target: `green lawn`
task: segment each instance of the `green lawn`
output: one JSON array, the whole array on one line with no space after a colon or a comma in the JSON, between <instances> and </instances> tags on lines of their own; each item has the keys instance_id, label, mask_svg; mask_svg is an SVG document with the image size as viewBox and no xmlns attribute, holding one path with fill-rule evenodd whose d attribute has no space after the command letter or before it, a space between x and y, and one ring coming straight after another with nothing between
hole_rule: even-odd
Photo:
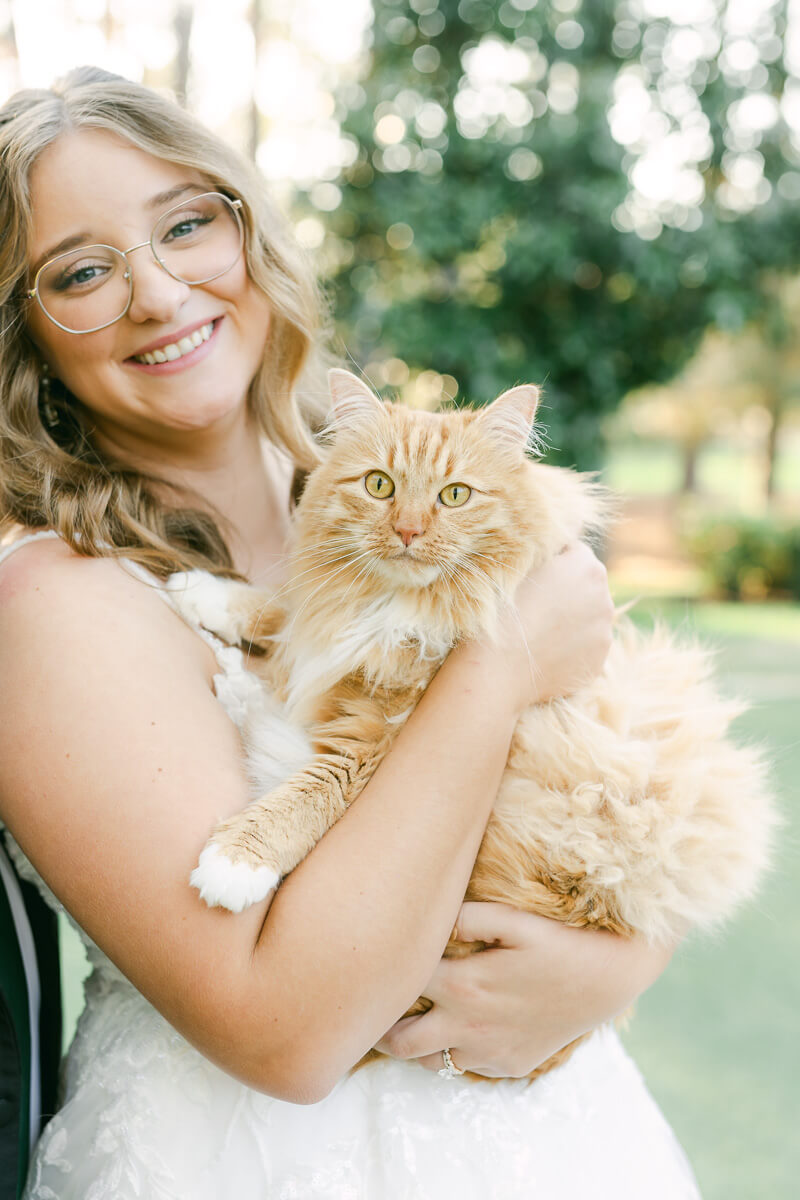
<instances>
[{"instance_id":1,"label":"green lawn","mask_svg":"<svg viewBox=\"0 0 800 1200\"><path fill-rule=\"evenodd\" d=\"M800 788L800 605L649 604L642 602L636 609L636 618L646 622L653 610L674 624L698 631L719 647L719 665L726 687L748 697L755 706L740 721L740 735L769 746L786 825L780 837L774 871L759 897L715 940L691 939L679 950L667 972L643 998L624 1037L689 1154L699 1178L705 1200L794 1200L800 1168L800 1090L797 1079L800 1053ZM82 1004L81 981L87 967L77 940L70 933L64 940L67 1037Z\"/></svg>"},{"instance_id":2,"label":"green lawn","mask_svg":"<svg viewBox=\"0 0 800 1200\"><path fill-rule=\"evenodd\" d=\"M778 838L773 871L759 896L717 939L688 939L660 980L641 1000L625 1039L687 1150L697 1173L705 1200L794 1200L800 1173L800 1086L800 743L800 604L728 604L642 599L634 610L634 619L646 621L649 613L698 634L718 647L718 663L726 688L748 699L753 707L739 720L739 735L768 747L785 825ZM681 461L674 446L642 443L612 446L602 478L619 493L654 497L677 492L681 477ZM721 442L704 450L698 464L698 494L731 510L759 508L759 460ZM785 445L776 467L777 494L785 512L800 502L800 444L796 437ZM618 588L618 600L629 598Z\"/></svg>"},{"instance_id":3,"label":"green lawn","mask_svg":"<svg viewBox=\"0 0 800 1200\"><path fill-rule=\"evenodd\" d=\"M779 836L774 869L760 896L715 940L694 938L678 951L668 971L640 1002L625 1039L687 1150L698 1175L705 1200L788 1200L796 1196L800 1169L800 1094L797 1078L800 1055L800 683L800 606L661 605L659 615L703 634L719 647L719 665L726 687L750 699L754 707L739 720L739 735L769 747L785 825Z\"/></svg>"}]
</instances>

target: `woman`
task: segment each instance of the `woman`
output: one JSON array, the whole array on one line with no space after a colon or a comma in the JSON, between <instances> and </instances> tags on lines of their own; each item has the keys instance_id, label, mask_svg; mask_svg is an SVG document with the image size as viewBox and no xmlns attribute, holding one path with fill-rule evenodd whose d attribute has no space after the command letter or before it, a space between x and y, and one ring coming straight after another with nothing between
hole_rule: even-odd
<instances>
[{"instance_id":1,"label":"woman","mask_svg":"<svg viewBox=\"0 0 800 1200\"><path fill-rule=\"evenodd\" d=\"M602 569L584 547L574 547L519 588L519 616L496 645L465 644L452 653L363 795L273 898L236 917L204 907L186 881L211 826L248 799L235 721L248 678L240 655L181 622L159 584L172 571L197 566L279 584L293 468L314 465L310 423L324 396L317 378L318 303L307 271L249 167L162 97L101 72L83 68L50 92L22 93L0 111L3 223L0 377L3 444L0 505L20 534L0 570L0 687L13 700L0 723L0 810L17 863L77 923L95 969L66 1071L64 1105L41 1139L27 1185L30 1198L394 1197L571 1195L591 1183L594 1196L696 1196L680 1150L611 1031L598 1032L561 1068L536 1083L458 1081L454 1070L519 1077L578 1034L611 1018L656 977L668 956L603 934L572 930L497 906L460 905L520 707L568 692L603 665L612 613ZM462 938L483 938L497 948L462 962L437 962L456 918ZM429 1015L392 1024L423 990L436 1003ZM349 1069L376 1041L391 1057L348 1076ZM526 638L539 669L532 680L521 639Z\"/></svg>"}]
</instances>

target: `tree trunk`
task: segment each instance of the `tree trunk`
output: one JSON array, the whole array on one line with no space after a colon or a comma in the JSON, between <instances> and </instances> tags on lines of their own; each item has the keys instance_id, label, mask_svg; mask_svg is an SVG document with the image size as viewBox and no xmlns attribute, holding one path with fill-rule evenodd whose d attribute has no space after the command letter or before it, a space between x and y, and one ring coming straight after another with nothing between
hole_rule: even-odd
<instances>
[{"instance_id":1,"label":"tree trunk","mask_svg":"<svg viewBox=\"0 0 800 1200\"><path fill-rule=\"evenodd\" d=\"M187 93L190 67L190 43L193 14L193 6L189 3L180 3L177 7L174 18L174 27L178 47L175 62L174 90L179 101L185 106Z\"/></svg>"},{"instance_id":2,"label":"tree trunk","mask_svg":"<svg viewBox=\"0 0 800 1200\"><path fill-rule=\"evenodd\" d=\"M7 11L8 17L7 24L4 29L0 40L7 54L15 64L18 63L19 56L17 44L13 10L13 6L9 5Z\"/></svg>"},{"instance_id":3,"label":"tree trunk","mask_svg":"<svg viewBox=\"0 0 800 1200\"><path fill-rule=\"evenodd\" d=\"M776 402L771 409L771 415L772 419L766 441L765 452L764 493L767 504L773 500L775 493L775 473L778 443L781 425L782 409L780 402Z\"/></svg>"},{"instance_id":4,"label":"tree trunk","mask_svg":"<svg viewBox=\"0 0 800 1200\"><path fill-rule=\"evenodd\" d=\"M683 478L681 488L681 494L694 494L697 489L697 469L700 447L700 443L686 443L683 448Z\"/></svg>"},{"instance_id":5,"label":"tree trunk","mask_svg":"<svg viewBox=\"0 0 800 1200\"><path fill-rule=\"evenodd\" d=\"M251 0L250 15L250 23L253 36L254 50L254 67L253 90L249 111L248 134L248 149L251 159L255 161L260 138L260 115L255 93L255 82L257 73L259 48L262 25L263 7L263 0Z\"/></svg>"}]
</instances>

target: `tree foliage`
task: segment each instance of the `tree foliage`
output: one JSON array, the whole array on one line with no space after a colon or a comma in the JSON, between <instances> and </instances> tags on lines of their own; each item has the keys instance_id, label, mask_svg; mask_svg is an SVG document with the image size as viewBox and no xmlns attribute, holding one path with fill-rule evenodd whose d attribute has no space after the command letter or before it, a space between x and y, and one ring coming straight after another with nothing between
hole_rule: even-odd
<instances>
[{"instance_id":1,"label":"tree foliage","mask_svg":"<svg viewBox=\"0 0 800 1200\"><path fill-rule=\"evenodd\" d=\"M646 386L629 394L608 426L615 434L632 432L640 436L665 439L680 446L684 456L683 491L693 491L696 485L695 469L700 450L717 436L744 435L748 443L761 449L763 460L762 495L766 502L774 495L777 446L784 419L800 402L800 276L764 275L760 279L761 292L771 304L764 317L733 333L712 327L706 331L696 353L674 379L667 384Z\"/></svg>"},{"instance_id":2,"label":"tree foliage","mask_svg":"<svg viewBox=\"0 0 800 1200\"><path fill-rule=\"evenodd\" d=\"M780 103L788 84L782 57L783 2L765 0L744 18L723 0L665 4L650 0L504 0L375 0L372 39L360 84L343 86L338 100L351 159L339 182L341 200L325 217L328 235L324 253L343 340L359 366L370 364L374 382L402 384L407 372L434 371L459 401L484 402L518 380L545 382L544 420L555 459L589 465L598 461L598 420L634 387L673 376L711 324L732 330L764 314L772 300L760 283L765 269L795 266L800 250L798 150ZM650 13L689 10L682 21Z\"/></svg>"}]
</instances>

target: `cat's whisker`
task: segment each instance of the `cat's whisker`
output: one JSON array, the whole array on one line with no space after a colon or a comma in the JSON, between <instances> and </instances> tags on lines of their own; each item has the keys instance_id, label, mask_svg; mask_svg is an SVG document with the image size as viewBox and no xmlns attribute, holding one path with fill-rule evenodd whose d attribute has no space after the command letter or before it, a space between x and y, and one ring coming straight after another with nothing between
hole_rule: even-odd
<instances>
[{"instance_id":1,"label":"cat's whisker","mask_svg":"<svg viewBox=\"0 0 800 1200\"><path fill-rule=\"evenodd\" d=\"M465 602L469 604L470 600L467 594L460 584L457 573L457 564L453 564L456 569L452 570L448 570L448 577L458 590Z\"/></svg>"},{"instance_id":2,"label":"cat's whisker","mask_svg":"<svg viewBox=\"0 0 800 1200\"><path fill-rule=\"evenodd\" d=\"M471 553L458 561L464 566L468 568L472 566L501 599L507 603L513 604L512 598L486 570L473 561L477 558L481 558L491 562L503 570L518 576L517 582L521 581L525 573L521 571L516 572L491 556L479 553Z\"/></svg>"},{"instance_id":3,"label":"cat's whisker","mask_svg":"<svg viewBox=\"0 0 800 1200\"><path fill-rule=\"evenodd\" d=\"M331 571L320 581L318 585L306 598L304 602L294 614L288 627L281 635L281 641L287 641L289 638L299 617L307 605L327 582L334 578L344 570L352 563L354 564L362 558L367 551L353 559L347 556L339 556L331 561L337 562L346 557L346 560L342 566ZM276 596L272 596L268 602L261 607L260 614L262 614L269 605L274 602L279 592ZM246 661L249 661L252 647L252 642L246 654ZM319 570L320 563L316 566L309 571ZM297 583L296 578L291 582ZM306 575L311 572L305 572ZM284 588L284 592L288 589Z\"/></svg>"},{"instance_id":4,"label":"cat's whisker","mask_svg":"<svg viewBox=\"0 0 800 1200\"><path fill-rule=\"evenodd\" d=\"M324 545L318 548L306 548L297 555L297 561L313 563L321 561L332 555L344 551L357 551L359 544L350 536L331 536L326 541Z\"/></svg>"},{"instance_id":5,"label":"cat's whisker","mask_svg":"<svg viewBox=\"0 0 800 1200\"><path fill-rule=\"evenodd\" d=\"M276 596L293 591L302 586L301 581L308 576L313 574L323 568L344 561L349 557L349 553L344 550L338 553L329 553L325 555L321 555L309 566L305 570L293 573L291 580L280 589Z\"/></svg>"},{"instance_id":6,"label":"cat's whisker","mask_svg":"<svg viewBox=\"0 0 800 1200\"><path fill-rule=\"evenodd\" d=\"M454 565L462 575L471 574L476 577L485 580L494 591L500 590L488 574L475 564L473 563L471 555L466 555L455 558Z\"/></svg>"},{"instance_id":7,"label":"cat's whisker","mask_svg":"<svg viewBox=\"0 0 800 1200\"><path fill-rule=\"evenodd\" d=\"M305 576L317 570L321 567L341 561L348 556L344 554L321 556L315 565L300 573L295 575L284 585L265 599L263 603L254 610L254 618L251 623L254 628L258 625L267 609L274 605L283 597L289 595L300 586L300 580ZM246 656L246 663L250 661L253 644L252 639L248 644Z\"/></svg>"},{"instance_id":8,"label":"cat's whisker","mask_svg":"<svg viewBox=\"0 0 800 1200\"><path fill-rule=\"evenodd\" d=\"M284 640L289 641L295 626L299 618L305 609L316 596L319 592L330 580L335 578L350 566L355 564L362 558L372 553L370 549L353 558L348 560L341 566L324 577L314 589L306 598L300 607L294 614L285 636Z\"/></svg>"},{"instance_id":9,"label":"cat's whisker","mask_svg":"<svg viewBox=\"0 0 800 1200\"><path fill-rule=\"evenodd\" d=\"M470 572L476 577L484 581L500 600L507 604L512 604L511 599L503 590L500 586L488 573L469 557L459 564L462 568Z\"/></svg>"},{"instance_id":10,"label":"cat's whisker","mask_svg":"<svg viewBox=\"0 0 800 1200\"><path fill-rule=\"evenodd\" d=\"M444 568L442 577L447 589L448 596L454 605L456 600L454 589L456 589L465 603L470 606L470 598L462 587L459 581L457 571L449 567ZM454 631L454 641L457 639L461 632L460 628Z\"/></svg>"},{"instance_id":11,"label":"cat's whisker","mask_svg":"<svg viewBox=\"0 0 800 1200\"><path fill-rule=\"evenodd\" d=\"M359 555L353 556L342 556L334 561L340 561L344 557L342 565L325 574L305 599L300 607L294 615L295 620L303 610L318 593L329 581L338 577L345 570L349 567L357 564L364 558L372 552L363 550Z\"/></svg>"},{"instance_id":12,"label":"cat's whisker","mask_svg":"<svg viewBox=\"0 0 800 1200\"><path fill-rule=\"evenodd\" d=\"M320 552L320 556L315 563L304 571L293 574L291 579L274 593L271 593L269 598L262 607L261 611L284 595L289 594L298 587L301 579L324 566L339 562L349 556L345 553L331 554ZM303 558L308 559L309 555L304 553Z\"/></svg>"},{"instance_id":13,"label":"cat's whisker","mask_svg":"<svg viewBox=\"0 0 800 1200\"><path fill-rule=\"evenodd\" d=\"M509 611L518 627L525 650L532 679L536 679L538 671L532 655L525 630L515 603L491 577L487 572L476 563L469 560L462 565L485 581L495 592L502 606Z\"/></svg>"},{"instance_id":14,"label":"cat's whisker","mask_svg":"<svg viewBox=\"0 0 800 1200\"><path fill-rule=\"evenodd\" d=\"M490 563L509 575L518 583L524 578L527 572L524 568L515 568L503 562L484 552L478 552L476 551L471 553L471 557L483 560Z\"/></svg>"},{"instance_id":15,"label":"cat's whisker","mask_svg":"<svg viewBox=\"0 0 800 1200\"><path fill-rule=\"evenodd\" d=\"M370 556L368 560L348 586L340 599L340 603L344 602L354 585L360 581L364 576L370 574L374 567L374 561L371 550L366 552Z\"/></svg>"}]
</instances>

